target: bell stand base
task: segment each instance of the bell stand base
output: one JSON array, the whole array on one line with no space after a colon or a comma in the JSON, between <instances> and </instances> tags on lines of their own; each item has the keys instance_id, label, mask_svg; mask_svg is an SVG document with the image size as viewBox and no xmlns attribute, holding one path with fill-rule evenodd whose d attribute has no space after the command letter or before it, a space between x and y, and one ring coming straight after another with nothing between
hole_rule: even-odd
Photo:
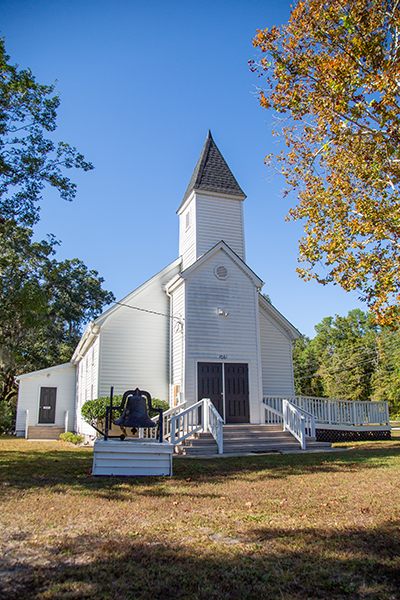
<instances>
[{"instance_id":1,"label":"bell stand base","mask_svg":"<svg viewBox=\"0 0 400 600\"><path fill-rule=\"evenodd\" d=\"M98 476L172 476L172 458L174 449L173 445L167 442L151 441L144 439L136 439L122 441L118 439L110 439L106 440L99 438L94 442L94 450L92 474Z\"/></svg>"}]
</instances>

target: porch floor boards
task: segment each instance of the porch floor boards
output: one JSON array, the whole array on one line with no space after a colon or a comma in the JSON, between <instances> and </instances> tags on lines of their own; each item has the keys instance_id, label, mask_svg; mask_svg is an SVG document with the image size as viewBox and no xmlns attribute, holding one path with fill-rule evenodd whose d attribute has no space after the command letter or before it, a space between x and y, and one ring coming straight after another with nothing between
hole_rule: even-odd
<instances>
[{"instance_id":1,"label":"porch floor boards","mask_svg":"<svg viewBox=\"0 0 400 600\"><path fill-rule=\"evenodd\" d=\"M290 453L300 451L300 444L290 432L283 431L282 426L270 425L237 424L239 425L223 425L223 456L238 456L252 453L256 454L272 452ZM186 456L208 456L217 455L218 451L216 442L210 433L197 433L184 441L175 448L175 453ZM316 442L314 438L307 438L307 450L326 450L331 448L331 444L324 442Z\"/></svg>"}]
</instances>

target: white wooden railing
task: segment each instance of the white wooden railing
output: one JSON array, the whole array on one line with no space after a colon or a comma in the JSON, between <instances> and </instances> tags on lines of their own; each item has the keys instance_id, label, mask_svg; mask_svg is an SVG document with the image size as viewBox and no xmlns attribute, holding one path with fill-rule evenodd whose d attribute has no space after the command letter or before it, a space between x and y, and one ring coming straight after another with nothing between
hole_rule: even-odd
<instances>
[{"instance_id":1,"label":"white wooden railing","mask_svg":"<svg viewBox=\"0 0 400 600\"><path fill-rule=\"evenodd\" d=\"M270 406L263 401L260 404L261 413L260 416L261 423L266 423L276 425L283 425L283 417L282 406L280 411L274 406Z\"/></svg>"},{"instance_id":2,"label":"white wooden railing","mask_svg":"<svg viewBox=\"0 0 400 600\"><path fill-rule=\"evenodd\" d=\"M219 453L223 454L223 420L215 408L210 399L203 399L186 409L187 402L186 401L164 412L163 413L163 439L175 445L176 445L191 435L199 431L210 432L214 438L217 444ZM155 439L157 435L157 428L139 428L139 438L150 439ZM156 415L152 420L158 422L160 416Z\"/></svg>"},{"instance_id":3,"label":"white wooden railing","mask_svg":"<svg viewBox=\"0 0 400 600\"><path fill-rule=\"evenodd\" d=\"M302 451L306 449L306 437L315 437L315 419L313 415L300 409L284 398L282 403L284 424L284 430L290 431L295 438L300 442Z\"/></svg>"},{"instance_id":4,"label":"white wooden railing","mask_svg":"<svg viewBox=\"0 0 400 600\"><path fill-rule=\"evenodd\" d=\"M178 405L163 412L163 440L170 440L171 430L171 418L175 416L185 410L186 405L186 401ZM157 435L157 428L153 427L148 428L139 428L139 437L151 439L155 439ZM159 415L157 415L151 419L158 424L159 419Z\"/></svg>"},{"instance_id":5,"label":"white wooden railing","mask_svg":"<svg viewBox=\"0 0 400 600\"><path fill-rule=\"evenodd\" d=\"M208 397L207 399L203 399L204 407L203 411L204 419L204 431L211 433L218 446L218 453L221 454L223 453L223 426L224 422L222 418L211 401Z\"/></svg>"},{"instance_id":6,"label":"white wooden railing","mask_svg":"<svg viewBox=\"0 0 400 600\"><path fill-rule=\"evenodd\" d=\"M389 413L388 402L380 401L351 401L302 396L267 396L263 398L263 404L270 408L272 413L279 413L283 414L283 400L287 400L294 405L299 408L314 416L316 424L355 426L360 428L371 425L389 426ZM266 413L266 422L270 422Z\"/></svg>"},{"instance_id":7,"label":"white wooden railing","mask_svg":"<svg viewBox=\"0 0 400 600\"><path fill-rule=\"evenodd\" d=\"M203 408L204 402L201 400L180 413L175 415L170 418L170 443L176 445L195 433L203 429L202 420L201 415L199 419L199 410L203 412Z\"/></svg>"},{"instance_id":8,"label":"white wooden railing","mask_svg":"<svg viewBox=\"0 0 400 600\"><path fill-rule=\"evenodd\" d=\"M68 431L69 423L69 412L67 411L65 411L64 428L65 433L69 432Z\"/></svg>"},{"instance_id":9,"label":"white wooden railing","mask_svg":"<svg viewBox=\"0 0 400 600\"><path fill-rule=\"evenodd\" d=\"M211 433L217 443L219 455L223 453L223 420L209 398L204 398L181 412L170 417L170 443L176 445L195 433L202 431Z\"/></svg>"},{"instance_id":10,"label":"white wooden railing","mask_svg":"<svg viewBox=\"0 0 400 600\"><path fill-rule=\"evenodd\" d=\"M305 426L306 436L311 438L315 438L316 436L316 421L314 415L303 409L296 407L297 409L301 411L302 415L304 416Z\"/></svg>"},{"instance_id":11,"label":"white wooden railing","mask_svg":"<svg viewBox=\"0 0 400 600\"><path fill-rule=\"evenodd\" d=\"M283 430L289 430L295 438L301 443L301 449L306 449L306 437L315 438L315 417L310 413L296 406L288 400L282 397L281 402L276 402L277 398L274 398L273 406L269 406L263 401L261 404L261 421L271 424L283 424Z\"/></svg>"}]
</instances>

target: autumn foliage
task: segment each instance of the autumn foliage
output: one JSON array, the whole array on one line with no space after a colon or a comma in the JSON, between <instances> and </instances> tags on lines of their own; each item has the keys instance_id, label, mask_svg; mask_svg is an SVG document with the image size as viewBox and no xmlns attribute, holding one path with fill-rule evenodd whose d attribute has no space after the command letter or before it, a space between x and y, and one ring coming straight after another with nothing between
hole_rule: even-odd
<instances>
[{"instance_id":1,"label":"autumn foliage","mask_svg":"<svg viewBox=\"0 0 400 600\"><path fill-rule=\"evenodd\" d=\"M304 221L304 235L300 242L300 276L306 280L313 278L324 284L331 282L338 284L347 291L357 290L381 325L398 327L400 320L400 81L400 9L398 0L305 0L297 3L286 26L258 31L253 43L262 53L260 63L251 61L251 67L264 81L259 97L262 107L276 111L277 123L274 134L283 137L287 148L279 154L267 156L266 162L276 165L286 178L287 191L296 193L297 206L290 210L288 219Z\"/></svg>"}]
</instances>

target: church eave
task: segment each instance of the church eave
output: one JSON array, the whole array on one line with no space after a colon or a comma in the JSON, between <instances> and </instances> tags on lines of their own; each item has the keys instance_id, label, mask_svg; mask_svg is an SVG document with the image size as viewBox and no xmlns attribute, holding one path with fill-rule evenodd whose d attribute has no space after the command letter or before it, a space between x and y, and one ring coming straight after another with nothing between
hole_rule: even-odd
<instances>
[{"instance_id":1,"label":"church eave","mask_svg":"<svg viewBox=\"0 0 400 600\"><path fill-rule=\"evenodd\" d=\"M281 312L265 298L259 293L259 304L262 309L275 321L287 332L289 336L292 341L299 339L302 335L296 327L285 317Z\"/></svg>"}]
</instances>

